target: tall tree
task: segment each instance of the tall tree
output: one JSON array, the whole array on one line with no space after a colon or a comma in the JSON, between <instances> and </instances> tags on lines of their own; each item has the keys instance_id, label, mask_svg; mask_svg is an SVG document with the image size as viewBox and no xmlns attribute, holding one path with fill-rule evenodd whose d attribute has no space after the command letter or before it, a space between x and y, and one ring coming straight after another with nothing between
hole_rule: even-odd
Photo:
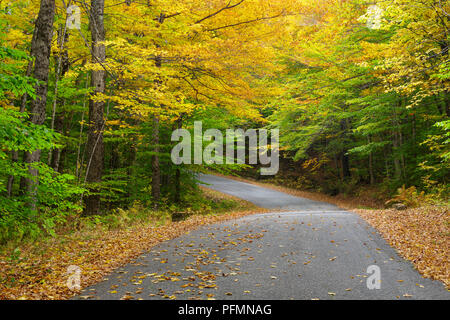
<instances>
[{"instance_id":1,"label":"tall tree","mask_svg":"<svg viewBox=\"0 0 450 320\"><path fill-rule=\"evenodd\" d=\"M104 153L103 133L104 127L104 110L105 102L101 99L96 99L96 95L105 93L105 87L106 73L103 67L106 57L106 49L104 43L105 39L104 16L104 0L92 0L90 14L90 26L92 42L92 58L94 64L99 64L99 67L92 71L91 84L94 92L89 102L89 128L87 146L88 164L87 162L86 182L96 184L102 181ZM98 187L95 186L90 189L91 193L85 199L85 209L84 213L87 215L100 214L100 197Z\"/></svg>"},{"instance_id":2,"label":"tall tree","mask_svg":"<svg viewBox=\"0 0 450 320\"><path fill-rule=\"evenodd\" d=\"M161 196L161 178L160 159L159 155L160 149L159 145L160 143L159 139L160 121L156 114L153 118L153 123L152 142L154 146L153 150L154 154L152 158L152 197L154 204L153 204L155 209L158 209ZM155 57L155 66L160 69L162 65L162 59L159 55ZM165 18L165 14L161 13L158 18L159 25L163 23ZM161 85L161 81L157 80L156 82L158 86ZM161 48L158 44L156 48ZM162 36L159 34L160 38Z\"/></svg>"},{"instance_id":3,"label":"tall tree","mask_svg":"<svg viewBox=\"0 0 450 320\"><path fill-rule=\"evenodd\" d=\"M31 53L35 60L33 77L39 81L36 87L36 97L31 104L31 122L34 124L42 125L46 117L46 108L50 59L52 37L53 35L53 27L55 12L55 0L41 0L39 12L35 25L35 30L32 41L31 49ZM31 196L35 198L37 184L38 170L30 165L29 172L34 179L24 178L22 185ZM25 162L30 164L40 162L41 150L39 149L32 152L26 152L24 158ZM35 199L29 205L35 208Z\"/></svg>"}]
</instances>

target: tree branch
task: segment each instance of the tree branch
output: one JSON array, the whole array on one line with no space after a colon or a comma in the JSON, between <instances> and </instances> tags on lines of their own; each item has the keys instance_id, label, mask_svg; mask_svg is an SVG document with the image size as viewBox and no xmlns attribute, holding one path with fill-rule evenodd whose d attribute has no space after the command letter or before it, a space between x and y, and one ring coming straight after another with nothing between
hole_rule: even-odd
<instances>
[{"instance_id":1,"label":"tree branch","mask_svg":"<svg viewBox=\"0 0 450 320\"><path fill-rule=\"evenodd\" d=\"M207 31L215 31L223 29L237 26L245 24L247 24L259 21L273 19L279 17L284 13L282 11L281 13L273 16L267 17L258 18L251 20L240 22L229 25L219 27L210 29L205 30Z\"/></svg>"},{"instance_id":2,"label":"tree branch","mask_svg":"<svg viewBox=\"0 0 450 320\"><path fill-rule=\"evenodd\" d=\"M194 24L197 24L203 22L203 21L215 16L221 12L225 10L231 9L238 6L246 0L240 0L239 2L233 5L231 5L231 1L229 1L227 5L224 7L223 7L217 11L203 18L196 21L195 22Z\"/></svg>"}]
</instances>

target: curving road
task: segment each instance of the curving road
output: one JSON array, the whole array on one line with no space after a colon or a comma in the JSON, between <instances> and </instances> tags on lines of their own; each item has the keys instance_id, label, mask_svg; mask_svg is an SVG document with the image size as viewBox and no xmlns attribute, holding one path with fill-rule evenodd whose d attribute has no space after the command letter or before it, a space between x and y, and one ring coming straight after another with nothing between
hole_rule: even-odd
<instances>
[{"instance_id":1,"label":"curving road","mask_svg":"<svg viewBox=\"0 0 450 320\"><path fill-rule=\"evenodd\" d=\"M83 293L74 299L88 298L95 299L209 299L425 299L450 299L450 294L441 282L422 278L410 263L401 258L372 228L357 215L330 204L309 200L258 186L214 176L204 175L199 177L209 188L250 201L262 207L286 211L252 215L240 219L202 227L181 237L160 244L134 262L118 269L102 282L85 289ZM379 268L381 281L377 282L366 270L370 265ZM379 289L368 289L367 282L369 278L380 285Z\"/></svg>"}]
</instances>

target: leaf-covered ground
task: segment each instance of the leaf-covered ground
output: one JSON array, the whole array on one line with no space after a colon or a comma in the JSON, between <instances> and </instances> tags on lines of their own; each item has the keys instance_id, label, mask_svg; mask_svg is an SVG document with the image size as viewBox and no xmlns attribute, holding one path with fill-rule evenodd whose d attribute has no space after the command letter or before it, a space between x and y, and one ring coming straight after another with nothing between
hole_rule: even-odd
<instances>
[{"instance_id":1,"label":"leaf-covered ground","mask_svg":"<svg viewBox=\"0 0 450 320\"><path fill-rule=\"evenodd\" d=\"M82 269L81 285L82 289L99 281L105 276L118 267L131 261L160 242L175 238L202 225L223 221L266 211L240 199L239 211L228 212L216 215L194 215L181 222L167 222L163 225L152 223L135 225L120 229L107 231L103 230L94 230L58 237L49 241L21 247L20 256L14 257L14 253L9 252L0 256L0 299L64 299L69 298L78 292L70 291L67 285L68 276L67 269L70 265L76 265ZM234 198L208 190L209 196L214 196L219 202L222 198L229 200Z\"/></svg>"},{"instance_id":2,"label":"leaf-covered ground","mask_svg":"<svg viewBox=\"0 0 450 320\"><path fill-rule=\"evenodd\" d=\"M364 210L362 209L354 210L380 232L390 245L396 248L401 256L411 261L422 275L426 277L443 281L450 290L450 212L448 207L444 206L428 206L420 208L413 208L399 211L394 209L378 210Z\"/></svg>"}]
</instances>

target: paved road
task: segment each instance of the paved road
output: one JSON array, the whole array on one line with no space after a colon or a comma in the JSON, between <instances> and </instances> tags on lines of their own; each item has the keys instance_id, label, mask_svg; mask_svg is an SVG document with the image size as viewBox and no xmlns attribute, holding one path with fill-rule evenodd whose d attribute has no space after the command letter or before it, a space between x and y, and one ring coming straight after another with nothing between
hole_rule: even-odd
<instances>
[{"instance_id":1,"label":"paved road","mask_svg":"<svg viewBox=\"0 0 450 320\"><path fill-rule=\"evenodd\" d=\"M258 214L235 220L203 227L193 232L160 244L134 262L118 269L104 281L84 290L82 296L94 299L206 299L210 298L217 299L450 299L450 295L441 282L422 278L409 262L404 260L369 226L358 216L333 205L305 199L249 184L212 176L202 176L201 180L208 183L210 188L251 201L262 207L285 210L281 212ZM368 289L367 284L368 277L367 268L372 265L379 267L381 279L380 289Z\"/></svg>"}]
</instances>

